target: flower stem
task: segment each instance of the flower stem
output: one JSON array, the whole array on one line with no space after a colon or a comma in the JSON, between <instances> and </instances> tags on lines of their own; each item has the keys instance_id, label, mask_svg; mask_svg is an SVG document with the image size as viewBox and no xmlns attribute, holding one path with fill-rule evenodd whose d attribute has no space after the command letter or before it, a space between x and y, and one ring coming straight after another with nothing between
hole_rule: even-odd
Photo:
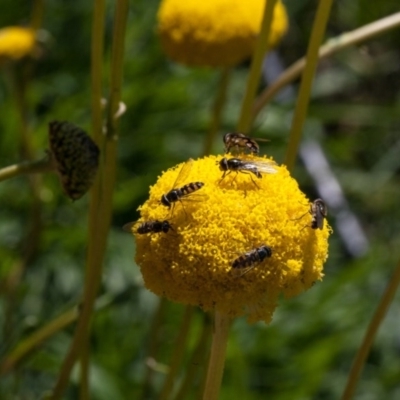
<instances>
[{"instance_id":1,"label":"flower stem","mask_svg":"<svg viewBox=\"0 0 400 400\"><path fill-rule=\"evenodd\" d=\"M307 52L306 63L302 78L291 129L287 151L285 158L285 163L289 171L293 170L297 154L303 127L308 108L311 90L316 68L318 61L319 48L323 40L333 0L322 0L319 4L313 26L310 40Z\"/></svg>"},{"instance_id":2,"label":"flower stem","mask_svg":"<svg viewBox=\"0 0 400 400\"><path fill-rule=\"evenodd\" d=\"M171 397L171 391L172 391L174 382L175 382L179 367L183 358L184 353L190 327L192 319L194 308L190 305L185 306L185 310L181 325L177 337L175 341L172 358L169 366L169 370L159 397L160 400L165 400Z\"/></svg>"},{"instance_id":3,"label":"flower stem","mask_svg":"<svg viewBox=\"0 0 400 400\"><path fill-rule=\"evenodd\" d=\"M79 396L79 400L89 400L90 398L89 372L90 362L90 343L86 343L86 345L82 347L80 354L80 379Z\"/></svg>"},{"instance_id":4,"label":"flower stem","mask_svg":"<svg viewBox=\"0 0 400 400\"><path fill-rule=\"evenodd\" d=\"M212 338L211 352L209 362L205 386L203 394L203 400L217 400L219 393L222 380L225 361L225 357L229 331L231 320L227 315L219 313L217 310L215 313L215 321L214 330Z\"/></svg>"},{"instance_id":5,"label":"flower stem","mask_svg":"<svg viewBox=\"0 0 400 400\"><path fill-rule=\"evenodd\" d=\"M330 39L326 44L320 47L318 56L320 60L344 49L363 42L400 26L400 12L399 12L366 25L362 27ZM253 108L253 120L258 114L267 103L284 87L299 77L306 65L306 57L302 57L285 70L276 81L267 87L258 97L255 101Z\"/></svg>"},{"instance_id":6,"label":"flower stem","mask_svg":"<svg viewBox=\"0 0 400 400\"><path fill-rule=\"evenodd\" d=\"M27 231L25 237L21 243L20 250L17 252L18 256L14 264L10 269L7 275L5 289L6 295L4 301L4 338L14 337L13 328L14 327L13 320L16 316L15 309L18 299L17 290L23 276L27 268L35 258L40 245L40 242L43 229L42 216L42 201L41 196L42 180L40 175L30 175L27 177L30 193L30 212L29 220L26 220ZM30 95L31 72L30 68L31 64L27 62L22 65L21 71L11 68L5 70L9 73L10 92L14 98L16 113L15 118L18 125L17 131L19 135L20 157L28 162L33 162L35 152L29 122L30 110L30 105L29 101ZM15 173L15 168L11 168L7 172L12 175ZM13 119L13 115L8 117Z\"/></svg>"},{"instance_id":7,"label":"flower stem","mask_svg":"<svg viewBox=\"0 0 400 400\"><path fill-rule=\"evenodd\" d=\"M207 351L206 350L209 345L209 340L211 336L211 331L212 325L208 314L204 314L205 318L203 320L202 331L199 338L196 346L190 358L184 379L183 380L180 387L177 392L173 400L182 400L187 399L190 388L194 381L197 373L203 364L206 358Z\"/></svg>"},{"instance_id":8,"label":"flower stem","mask_svg":"<svg viewBox=\"0 0 400 400\"><path fill-rule=\"evenodd\" d=\"M167 300L164 298L160 298L158 306L156 310L153 315L152 320L149 331L149 335L147 349L146 353L147 355L146 360L155 359L158 347L159 347L159 335L160 329L162 322L163 317L166 312L167 308ZM142 393L139 398L144 400L149 398L151 390L153 386L152 381L154 369L149 366L147 362L145 363L146 367L145 376L143 380L142 387Z\"/></svg>"},{"instance_id":9,"label":"flower stem","mask_svg":"<svg viewBox=\"0 0 400 400\"><path fill-rule=\"evenodd\" d=\"M268 39L275 6L276 0L268 0L265 5L262 23L261 31L258 37L255 50L253 56L244 99L242 105L240 117L238 122L237 129L239 132L248 133L250 129L252 120L252 106L259 82L261 74L262 62L268 47Z\"/></svg>"},{"instance_id":10,"label":"flower stem","mask_svg":"<svg viewBox=\"0 0 400 400\"><path fill-rule=\"evenodd\" d=\"M112 201L116 172L117 140L118 118L114 117L119 105L121 92L124 42L128 11L128 0L119 0L116 4L113 35L111 69L110 92L108 103L108 111L106 127L106 135L101 135L99 145L102 157L97 177L91 191L89 219L89 241L87 254L85 282L82 309L71 346L62 366L55 388L50 398L53 400L60 399L68 383L71 370L82 348L88 339L94 303L101 280L102 268L107 240L107 236L111 220L112 208ZM95 1L95 7L101 7L104 11L104 6L100 5L100 1ZM100 18L105 18L103 13Z\"/></svg>"},{"instance_id":11,"label":"flower stem","mask_svg":"<svg viewBox=\"0 0 400 400\"><path fill-rule=\"evenodd\" d=\"M41 27L43 18L44 10L44 0L34 0L31 15L31 20L30 25L32 29L37 30Z\"/></svg>"},{"instance_id":12,"label":"flower stem","mask_svg":"<svg viewBox=\"0 0 400 400\"><path fill-rule=\"evenodd\" d=\"M20 343L11 353L4 358L0 366L0 375L3 375L11 371L16 368L16 366L34 350L38 348L43 342L76 320L78 313L77 307L75 307L61 315Z\"/></svg>"},{"instance_id":13,"label":"flower stem","mask_svg":"<svg viewBox=\"0 0 400 400\"><path fill-rule=\"evenodd\" d=\"M16 164L0 169L0 182L18 176L25 174L38 173L50 171L54 169L52 162L50 157L47 157L40 160L32 161L24 161L20 163Z\"/></svg>"},{"instance_id":14,"label":"flower stem","mask_svg":"<svg viewBox=\"0 0 400 400\"><path fill-rule=\"evenodd\" d=\"M102 112L102 105L101 103L103 94L102 93L102 65L104 53L105 16L105 0L95 2L92 30L91 51L91 70L90 74L91 80L91 106L92 128L92 133L94 141L98 144L101 142L103 117Z\"/></svg>"},{"instance_id":15,"label":"flower stem","mask_svg":"<svg viewBox=\"0 0 400 400\"><path fill-rule=\"evenodd\" d=\"M357 383L368 354L378 329L384 318L400 284L400 262L399 262L389 282L372 319L365 334L363 341L357 353L350 371L345 389L341 399L344 400L349 400L353 398L356 386Z\"/></svg>"},{"instance_id":16,"label":"flower stem","mask_svg":"<svg viewBox=\"0 0 400 400\"><path fill-rule=\"evenodd\" d=\"M94 3L91 47L91 102L92 136L97 145L102 148L101 153L103 153L103 115L101 101L102 103L102 64L104 56L104 46L105 24L106 7L105 0L99 0ZM95 193L94 187L90 194L89 223L89 242L95 240L94 235L97 228L95 225L96 214L99 209L100 198ZM95 182L98 182L99 178L98 176Z\"/></svg>"},{"instance_id":17,"label":"flower stem","mask_svg":"<svg viewBox=\"0 0 400 400\"><path fill-rule=\"evenodd\" d=\"M226 99L227 90L229 83L231 70L228 68L224 68L221 70L221 74L218 87L211 114L211 120L209 129L206 136L204 145L204 149L203 153L206 155L210 153L212 149L212 145L215 137L220 127L221 123L221 118L223 109Z\"/></svg>"},{"instance_id":18,"label":"flower stem","mask_svg":"<svg viewBox=\"0 0 400 400\"><path fill-rule=\"evenodd\" d=\"M3 358L0 367L0 375L4 375L10 372L19 366L33 351L38 349L45 341L52 337L57 333L61 331L75 321L76 321L79 315L79 310L76 306L60 315L19 343L16 348ZM100 310L112 304L117 298L111 298L107 295L104 295L96 301L96 310Z\"/></svg>"}]
</instances>

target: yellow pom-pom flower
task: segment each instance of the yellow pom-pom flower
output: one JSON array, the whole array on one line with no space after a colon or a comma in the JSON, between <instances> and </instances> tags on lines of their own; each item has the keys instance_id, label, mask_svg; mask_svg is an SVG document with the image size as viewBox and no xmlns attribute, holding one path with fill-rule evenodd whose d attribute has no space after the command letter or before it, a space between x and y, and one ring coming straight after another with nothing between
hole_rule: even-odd
<instances>
[{"instance_id":1,"label":"yellow pom-pom flower","mask_svg":"<svg viewBox=\"0 0 400 400\"><path fill-rule=\"evenodd\" d=\"M158 30L164 50L171 59L189 66L209 66L214 67L235 65L250 56L253 52L257 36L260 32L265 0L205 0L201 1L193 0L163 0L158 13ZM287 30L288 20L285 8L282 3L278 0L275 6L269 39L269 47L275 46Z\"/></svg>"},{"instance_id":2,"label":"yellow pom-pom flower","mask_svg":"<svg viewBox=\"0 0 400 400\"><path fill-rule=\"evenodd\" d=\"M9 27L0 29L0 59L18 60L32 53L35 47L35 34L34 30L28 28L18 27Z\"/></svg>"},{"instance_id":3,"label":"yellow pom-pom flower","mask_svg":"<svg viewBox=\"0 0 400 400\"><path fill-rule=\"evenodd\" d=\"M275 173L263 173L260 179L251 173L232 172L223 177L218 165L223 156L209 156L178 165L162 174L155 185L151 187L149 199L140 207L141 219L130 227L137 241L136 260L141 269L146 287L156 294L177 302L198 306L206 310L215 310L232 317L247 315L250 321L270 321L280 295L292 297L308 289L323 276L322 269L328 253L328 238L331 230L327 223L320 229L311 229L312 218L309 202L285 167L276 165L269 159L250 155L246 158L254 162L270 163ZM161 201L162 196L174 189L191 183L184 192L189 194L172 203L170 210ZM155 220L158 224L156 232L140 228L142 223L152 224ZM253 262L248 258L256 253L261 257ZM184 169L184 182L175 182L178 176L182 177Z\"/></svg>"}]
</instances>

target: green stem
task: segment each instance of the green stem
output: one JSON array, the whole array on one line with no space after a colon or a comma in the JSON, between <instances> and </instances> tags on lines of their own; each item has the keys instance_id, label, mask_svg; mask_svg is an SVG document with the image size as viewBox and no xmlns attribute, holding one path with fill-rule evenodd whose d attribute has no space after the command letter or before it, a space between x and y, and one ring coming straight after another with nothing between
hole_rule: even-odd
<instances>
[{"instance_id":1,"label":"green stem","mask_svg":"<svg viewBox=\"0 0 400 400\"><path fill-rule=\"evenodd\" d=\"M79 396L79 400L90 400L89 376L90 354L90 344L86 343L83 347L80 353L80 379Z\"/></svg>"},{"instance_id":2,"label":"green stem","mask_svg":"<svg viewBox=\"0 0 400 400\"><path fill-rule=\"evenodd\" d=\"M28 175L27 180L30 191L30 215L26 222L28 229L19 252L19 258L10 270L6 279L6 294L4 302L4 333L6 338L14 336L13 329L17 299L16 292L22 278L27 268L36 256L40 243L41 235L43 226L42 221L42 202L41 195L42 181L40 175ZM28 101L31 77L29 63L25 62L20 70L9 68L10 88L15 101L16 114L16 119L19 125L18 129L20 150L20 157L28 161L33 161L34 157L34 151L32 139L32 135L29 124L29 117L30 109Z\"/></svg>"},{"instance_id":3,"label":"green stem","mask_svg":"<svg viewBox=\"0 0 400 400\"><path fill-rule=\"evenodd\" d=\"M96 143L101 143L103 114L102 116L102 105L101 103L103 94L102 93L102 65L104 54L105 13L105 6L106 8L105 0L99 0L95 2L92 30L91 53L91 99L92 121L92 132L93 138Z\"/></svg>"},{"instance_id":4,"label":"green stem","mask_svg":"<svg viewBox=\"0 0 400 400\"><path fill-rule=\"evenodd\" d=\"M231 70L228 68L224 68L221 70L221 74L217 91L212 110L210 127L208 131L205 139L204 148L203 154L207 155L212 151L212 147L216 134L217 134L221 124L221 118L223 109L226 99L227 90L229 83Z\"/></svg>"},{"instance_id":5,"label":"green stem","mask_svg":"<svg viewBox=\"0 0 400 400\"><path fill-rule=\"evenodd\" d=\"M179 367L182 361L185 349L185 345L187 341L189 331L194 309L193 306L188 305L185 307L185 311L180 328L173 347L173 355L169 366L169 370L159 397L160 400L165 400L169 398L173 389L173 385L175 382L178 372Z\"/></svg>"},{"instance_id":6,"label":"green stem","mask_svg":"<svg viewBox=\"0 0 400 400\"><path fill-rule=\"evenodd\" d=\"M17 368L22 361L26 360L29 355L35 350L36 350L47 340L77 320L79 313L78 307L73 307L73 308L65 312L32 334L27 338L18 344L18 345L9 355L5 356L0 365L0 375L6 374ZM108 296L104 295L96 301L96 311L100 310L110 305L116 299L112 299Z\"/></svg>"},{"instance_id":7,"label":"green stem","mask_svg":"<svg viewBox=\"0 0 400 400\"><path fill-rule=\"evenodd\" d=\"M349 400L353 398L358 380L375 337L380 326L392 302L400 283L400 262L399 262L387 287L374 314L366 332L361 345L358 350L348 377L346 387L341 399L344 400Z\"/></svg>"},{"instance_id":8,"label":"green stem","mask_svg":"<svg viewBox=\"0 0 400 400\"><path fill-rule=\"evenodd\" d=\"M29 337L20 343L10 354L5 357L0 365L0 375L6 374L15 369L31 352L35 350L44 342L55 334L69 325L77 319L78 313L77 307L75 307L64 313L34 333Z\"/></svg>"},{"instance_id":9,"label":"green stem","mask_svg":"<svg viewBox=\"0 0 400 400\"><path fill-rule=\"evenodd\" d=\"M94 9L92 30L91 53L91 84L92 132L93 140L97 143L100 148L103 144L103 123L102 90L102 64L104 56L104 45L105 25L106 5L105 0L95 0L94 5ZM89 229L89 241L95 240L95 237L90 237L92 233L94 234L96 227L94 226L95 222L96 214L98 212L100 199L96 195L93 189L90 193L89 226L93 227Z\"/></svg>"},{"instance_id":10,"label":"green stem","mask_svg":"<svg viewBox=\"0 0 400 400\"><path fill-rule=\"evenodd\" d=\"M113 37L111 67L110 92L108 104L106 137L110 140L116 142L119 119L116 115L120 105L122 87L123 75L124 45L124 41L129 5L129 0L121 0L117 2Z\"/></svg>"},{"instance_id":11,"label":"green stem","mask_svg":"<svg viewBox=\"0 0 400 400\"><path fill-rule=\"evenodd\" d=\"M212 324L210 323L208 314L203 314L206 316L203 320L202 331L197 344L190 358L184 379L183 380L179 389L178 390L174 400L184 400L190 396L188 396L191 386L195 380L196 374L203 365L206 358L209 341L212 331Z\"/></svg>"},{"instance_id":12,"label":"green stem","mask_svg":"<svg viewBox=\"0 0 400 400\"><path fill-rule=\"evenodd\" d=\"M41 173L51 171L54 169L50 156L40 160L32 161L24 161L20 163L16 164L0 169L0 182L7 180L14 177L26 174Z\"/></svg>"},{"instance_id":13,"label":"green stem","mask_svg":"<svg viewBox=\"0 0 400 400\"><path fill-rule=\"evenodd\" d=\"M320 60L351 46L361 43L369 39L399 27L400 25L400 12L399 12L354 30L328 40L328 42L320 48L318 56ZM253 121L262 109L280 90L300 76L306 64L306 58L304 57L295 62L283 72L277 80L267 87L264 90L255 101L253 109Z\"/></svg>"},{"instance_id":14,"label":"green stem","mask_svg":"<svg viewBox=\"0 0 400 400\"><path fill-rule=\"evenodd\" d=\"M158 306L154 314L150 328L150 335L148 343L147 358L154 359L159 345L159 329L162 324L162 320L167 308L167 300L164 298L160 298ZM141 398L145 400L151 397L150 391L153 387L152 380L154 369L149 367L148 363L145 363L146 367L146 371L142 386L142 393Z\"/></svg>"},{"instance_id":15,"label":"green stem","mask_svg":"<svg viewBox=\"0 0 400 400\"><path fill-rule=\"evenodd\" d=\"M225 361L225 357L229 331L231 320L229 317L216 311L215 314L215 322L212 340L211 351L207 373L207 377L203 394L203 400L217 400L219 393L222 380Z\"/></svg>"},{"instance_id":16,"label":"green stem","mask_svg":"<svg viewBox=\"0 0 400 400\"><path fill-rule=\"evenodd\" d=\"M102 135L103 114L102 101L102 64L104 56L105 15L106 11L106 4L105 0L100 0L95 2L93 18L91 48L91 96L92 118L92 134L94 141L102 146L104 145ZM80 396L81 400L90 399L89 392L90 361L89 340L89 331L86 338L82 339L82 350L80 360L81 365L80 386ZM96 229L94 220L94 216L99 209L100 198L93 191L91 194L89 225L92 229L89 228L89 236ZM93 286L99 286L101 277L99 275L97 280L93 282ZM90 267L88 264L88 274L97 275L95 270L89 272ZM94 235L90 237L89 242L96 241ZM91 291L95 297L96 288ZM89 287L92 284L87 281ZM97 273L101 274L101 270Z\"/></svg>"},{"instance_id":17,"label":"green stem","mask_svg":"<svg viewBox=\"0 0 400 400\"><path fill-rule=\"evenodd\" d=\"M318 60L319 49L325 33L326 27L330 13L333 0L321 0L319 4L313 26L306 57L307 61L303 74L295 110L290 134L288 147L285 159L285 163L290 172L293 169L297 155L304 122L306 118L312 85Z\"/></svg>"},{"instance_id":18,"label":"green stem","mask_svg":"<svg viewBox=\"0 0 400 400\"><path fill-rule=\"evenodd\" d=\"M116 4L112 49L110 95L108 101L108 112L106 125L107 129L106 135L101 135L100 147L102 156L99 171L91 192L89 223L89 242L87 255L85 283L82 310L71 346L62 366L56 385L50 399L60 399L67 386L71 370L88 338L91 318L95 299L97 294L101 279L103 263L107 240L107 236L111 220L112 208L112 202L116 173L117 138L118 120L115 116L120 100L122 79L123 53L125 33L128 11L128 0L119 0ZM96 0L95 7L100 4Z\"/></svg>"},{"instance_id":19,"label":"green stem","mask_svg":"<svg viewBox=\"0 0 400 400\"><path fill-rule=\"evenodd\" d=\"M32 10L31 16L30 20L31 20L30 24L32 29L34 30L38 30L42 25L43 16L44 12L44 0L34 0Z\"/></svg>"},{"instance_id":20,"label":"green stem","mask_svg":"<svg viewBox=\"0 0 400 400\"><path fill-rule=\"evenodd\" d=\"M268 46L268 39L275 6L276 0L268 0L266 3L263 16L261 31L258 37L254 54L252 60L249 77L248 78L245 96L242 105L240 117L238 122L237 129L239 132L248 133L251 127L252 115L252 106L260 79L263 59L266 53Z\"/></svg>"}]
</instances>

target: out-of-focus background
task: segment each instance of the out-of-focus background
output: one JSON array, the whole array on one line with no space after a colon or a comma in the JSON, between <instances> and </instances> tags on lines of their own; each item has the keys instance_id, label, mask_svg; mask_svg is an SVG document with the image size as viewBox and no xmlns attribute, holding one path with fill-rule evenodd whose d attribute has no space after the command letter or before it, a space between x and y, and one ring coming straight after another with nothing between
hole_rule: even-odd
<instances>
[{"instance_id":1,"label":"out-of-focus background","mask_svg":"<svg viewBox=\"0 0 400 400\"><path fill-rule=\"evenodd\" d=\"M282 301L269 327L262 323L250 325L243 319L236 320L230 336L221 399L243 398L250 400L270 398L276 400L337 399L342 392L353 358L377 304L400 257L400 30L395 30L323 60L319 65L297 165L293 174L311 200L321 196L329 206L329 222L333 228L324 280L299 297ZM162 171L184 160L201 156L219 74L217 70L188 68L168 60L162 51L156 32L157 0L131 2L128 21L123 91L122 98L128 108L120 123L117 184L114 196L114 211L100 296L110 303L95 314L91 339L91 380L93 399L141 399L151 322L159 300L144 288L139 270L134 261L135 245L132 236L121 229L124 224L138 218L137 208L146 199L149 189ZM40 204L35 205L26 176L0 183L0 278L3 283L12 269L17 268L32 246L29 262L12 297L8 297L4 284L0 285L0 357L4 357L23 339L78 302L82 291L87 235L88 196L73 202L64 196L56 175L44 175ZM32 77L27 93L28 120L35 158L43 157L48 147L47 126L51 120L68 120L90 131L90 54L92 3L80 0L75 2L47 1L44 8L41 54L31 66ZM374 343L357 389L357 399L400 399L400 298L398 293ZM32 353L14 372L0 378L0 399L37 399L53 385L74 331L72 324ZM285 0L291 23L288 34L264 64L264 75L270 80L305 53L317 3L304 0ZM283 162L299 80L285 90L258 116L252 135L271 140L261 144L261 153L273 156L278 163ZM10 84L10 70L8 66L0 70L0 168L21 161L20 127L16 96ZM326 37L331 38L398 11L397 1L340 0L334 3ZM182 305L168 303L159 331L158 365L153 372L152 389L146 396L156 398L171 356L171 350L183 312ZM223 154L222 133L235 130L250 63L246 62L234 68L219 136L213 146L213 154ZM0 27L29 23L31 4L20 0L1 0ZM202 323L200 310L191 329L188 353L192 352ZM105 53L110 52L113 5L109 4ZM73 384L64 398L76 399L77 389ZM104 69L106 81L110 65L106 63ZM79 382L76 369L72 381Z\"/></svg>"}]
</instances>

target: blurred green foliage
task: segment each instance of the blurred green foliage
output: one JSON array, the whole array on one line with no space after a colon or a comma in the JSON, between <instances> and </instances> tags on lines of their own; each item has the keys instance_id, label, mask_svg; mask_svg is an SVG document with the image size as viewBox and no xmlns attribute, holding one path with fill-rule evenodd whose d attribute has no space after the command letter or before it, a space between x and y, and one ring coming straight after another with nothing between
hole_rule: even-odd
<instances>
[{"instance_id":1,"label":"blurred green foliage","mask_svg":"<svg viewBox=\"0 0 400 400\"><path fill-rule=\"evenodd\" d=\"M342 52L320 63L303 138L318 141L341 188L369 243L365 255L356 258L350 254L335 226L337 213L328 218L335 231L331 238L325 279L297 298L282 301L270 326L263 324L248 325L244 320L237 320L232 328L221 395L222 400L242 397L248 400L269 398L276 400L336 399L340 397L354 356L381 295L400 256L400 95L400 34L398 30ZM93 399L139 399L142 393L151 322L159 301L144 288L139 271L133 260L135 247L132 237L121 229L123 224L138 218L137 208L146 198L149 188L161 171L187 158L201 156L219 71L185 68L166 59L157 40L155 23L158 1L132 2L126 39L126 54L123 98L128 108L120 123L118 178L114 199L114 212L101 293L112 298L112 303L95 314L91 339L91 386ZM40 224L30 233L34 217L31 189L25 176L0 183L0 229L1 327L0 354L3 358L24 338L79 302L83 282L86 245L88 198L72 202L64 196L56 175L45 175L41 189ZM29 133L36 159L42 157L47 147L47 124L53 120L68 120L90 131L90 52L92 4L84 1L53 1L45 2L43 27L48 36L42 55L32 66L32 78L27 90ZM357 389L357 399L400 399L400 298L398 293L377 337ZM14 371L0 379L0 399L37 399L53 385L73 334L72 325L47 341ZM383 17L399 9L396 1L341 0L335 3L326 37L332 37ZM0 168L20 161L20 122L8 75L2 71L0 82ZM270 138L271 142L260 146L280 163L285 153L293 106L291 101L270 104L256 121L254 136ZM292 27L277 52L286 67L306 52L316 4L305 0L286 0ZM163 365L168 365L183 310L179 304L169 304L157 334L159 345L156 359ZM233 130L237 121L248 70L246 63L234 69L220 134ZM22 0L2 0L1 26L29 23L30 6ZM7 297L6 279L25 257L32 235L39 240L13 296ZM311 199L319 196L313 180L300 161L293 174ZM196 312L188 343L188 354L193 350L200 331L202 315ZM151 391L143 398L157 398L164 376L162 372L154 371ZM109 54L113 9L110 1L106 28L106 54ZM79 376L76 369L66 399L77 399ZM223 152L222 139L214 142L214 153ZM104 83L108 81L109 64L104 62ZM199 362L199 372L205 367Z\"/></svg>"}]
</instances>

